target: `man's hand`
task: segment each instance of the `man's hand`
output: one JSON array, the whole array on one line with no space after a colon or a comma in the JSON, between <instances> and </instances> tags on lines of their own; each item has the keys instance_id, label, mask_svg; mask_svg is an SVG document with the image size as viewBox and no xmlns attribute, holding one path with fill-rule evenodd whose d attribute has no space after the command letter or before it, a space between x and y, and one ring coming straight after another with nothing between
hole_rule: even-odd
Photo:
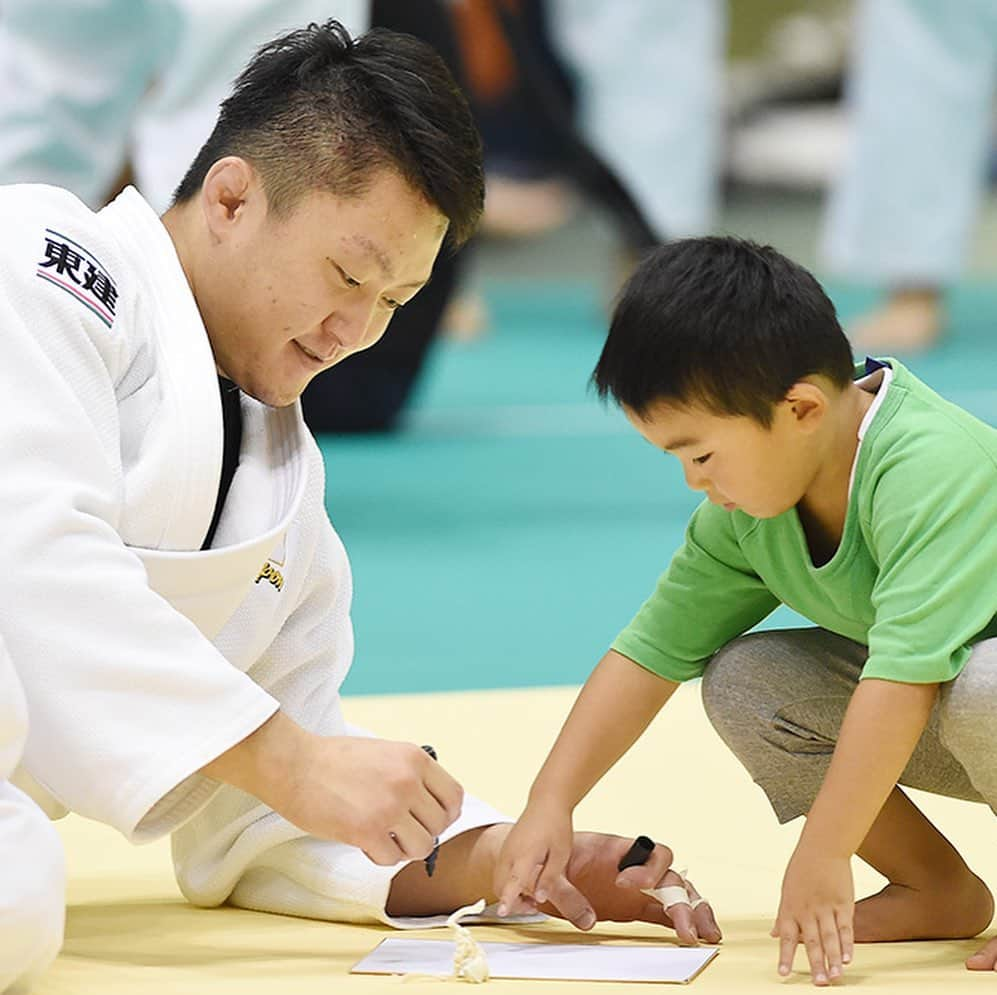
<instances>
[{"instance_id":1,"label":"man's hand","mask_svg":"<svg viewBox=\"0 0 997 995\"><path fill-rule=\"evenodd\" d=\"M363 737L317 737L310 764L280 813L311 835L334 839L360 848L376 863L386 865L404 860L425 858L433 849L435 839L459 816L463 799L462 787L418 745Z\"/></svg>"},{"instance_id":2,"label":"man's hand","mask_svg":"<svg viewBox=\"0 0 997 995\"><path fill-rule=\"evenodd\" d=\"M308 834L349 844L361 849L376 863L384 865L426 857L433 848L435 838L459 817L463 798L462 787L418 745L363 737L321 737L307 732L279 712L253 734L202 769L203 774L247 790Z\"/></svg>"},{"instance_id":3,"label":"man's hand","mask_svg":"<svg viewBox=\"0 0 997 995\"><path fill-rule=\"evenodd\" d=\"M683 943L695 943L700 939L714 944L723 938L709 903L704 902L693 909L686 903L673 904L667 911L660 902L642 893L641 889L681 884L681 879L670 867L674 855L668 847L658 844L645 864L618 871L618 864L633 842L631 838L590 832L576 832L574 837L566 872L567 880L589 903L597 919L622 922L639 921L661 924L674 929ZM542 912L565 918L552 904L541 906ZM685 882L692 901L700 898L691 882Z\"/></svg>"},{"instance_id":4,"label":"man's hand","mask_svg":"<svg viewBox=\"0 0 997 995\"><path fill-rule=\"evenodd\" d=\"M847 857L818 855L798 846L789 864L784 878L781 901L776 922L771 935L780 939L779 974L785 976L791 972L796 946L801 943L805 945L814 984L825 985L841 976L844 964L850 963L853 957L854 941L853 933L854 893L850 862Z\"/></svg>"}]
</instances>

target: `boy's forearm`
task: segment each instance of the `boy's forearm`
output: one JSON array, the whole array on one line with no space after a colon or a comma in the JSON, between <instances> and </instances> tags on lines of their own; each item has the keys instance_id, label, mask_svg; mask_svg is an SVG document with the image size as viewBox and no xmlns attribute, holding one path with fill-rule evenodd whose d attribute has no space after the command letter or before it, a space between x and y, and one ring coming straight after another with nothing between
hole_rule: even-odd
<instances>
[{"instance_id":1,"label":"boy's forearm","mask_svg":"<svg viewBox=\"0 0 997 995\"><path fill-rule=\"evenodd\" d=\"M870 679L860 682L850 702L828 773L807 818L800 845L825 855L850 856L857 851L890 793L899 780L928 720L938 692L938 684L917 685Z\"/></svg>"},{"instance_id":2,"label":"boy's forearm","mask_svg":"<svg viewBox=\"0 0 997 995\"><path fill-rule=\"evenodd\" d=\"M572 809L641 735L679 685L655 675L615 651L610 651L599 663L583 687L546 762L537 777L530 792L530 804L551 802Z\"/></svg>"}]
</instances>

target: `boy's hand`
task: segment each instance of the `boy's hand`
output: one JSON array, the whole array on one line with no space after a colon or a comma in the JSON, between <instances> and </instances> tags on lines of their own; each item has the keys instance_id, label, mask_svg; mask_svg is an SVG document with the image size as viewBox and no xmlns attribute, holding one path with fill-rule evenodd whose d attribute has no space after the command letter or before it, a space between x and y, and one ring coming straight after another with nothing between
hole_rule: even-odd
<instances>
[{"instance_id":1,"label":"boy's hand","mask_svg":"<svg viewBox=\"0 0 997 995\"><path fill-rule=\"evenodd\" d=\"M814 984L824 985L841 976L844 964L850 963L853 956L853 930L854 894L850 862L847 857L815 855L798 847L787 868L783 883L781 903L771 935L780 939L779 974L785 976L791 972L796 947L800 942L805 946Z\"/></svg>"},{"instance_id":2,"label":"boy's hand","mask_svg":"<svg viewBox=\"0 0 997 995\"><path fill-rule=\"evenodd\" d=\"M570 812L557 805L530 804L508 835L500 853L495 873L495 888L499 901L499 916L514 915L537 911L540 904L549 903L566 919L582 930L590 930L597 920L589 900L569 881L566 873L573 846L573 830Z\"/></svg>"}]
</instances>

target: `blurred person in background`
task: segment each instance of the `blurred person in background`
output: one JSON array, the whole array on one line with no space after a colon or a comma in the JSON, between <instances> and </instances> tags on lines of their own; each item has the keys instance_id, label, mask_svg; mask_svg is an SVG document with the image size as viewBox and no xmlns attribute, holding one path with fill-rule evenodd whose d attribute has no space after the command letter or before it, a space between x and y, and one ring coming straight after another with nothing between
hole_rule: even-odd
<instances>
[{"instance_id":1,"label":"blurred person in background","mask_svg":"<svg viewBox=\"0 0 997 995\"><path fill-rule=\"evenodd\" d=\"M854 64L847 84L853 119L850 146L830 198L822 247L825 261L832 270L851 279L875 282L887 288L886 303L849 330L856 346L871 352L912 352L934 346L945 327L944 291L960 277L973 221L984 189L991 134L995 69L997 65L997 5L991 0L965 0L951 4L930 0L860 0L857 13Z\"/></svg>"},{"instance_id":2,"label":"blurred person in background","mask_svg":"<svg viewBox=\"0 0 997 995\"><path fill-rule=\"evenodd\" d=\"M706 232L713 224L718 196L718 163L722 122L721 89L727 6L720 0L636 0L617 6L583 0L461 0L451 5L466 76L467 91L484 137L486 156L486 202L481 231L485 237L520 239L546 234L570 220L582 200L605 216L617 233L619 253L609 270L620 281L645 250L674 235ZM459 306L451 309L448 329L461 339L475 336L487 323L487 313L479 295L463 294Z\"/></svg>"},{"instance_id":3,"label":"blurred person in background","mask_svg":"<svg viewBox=\"0 0 997 995\"><path fill-rule=\"evenodd\" d=\"M717 208L726 6L721 0L634 0L617 6L593 0L464 0L454 4L472 101L485 138L488 183L498 179L497 189L487 193L483 230L510 235L545 230L567 217L563 188L551 182L552 177L578 182L575 144L565 133L564 120L575 118L580 139L609 167L638 206L656 239L706 232L713 224ZM592 197L594 191L581 179L582 192Z\"/></svg>"}]
</instances>

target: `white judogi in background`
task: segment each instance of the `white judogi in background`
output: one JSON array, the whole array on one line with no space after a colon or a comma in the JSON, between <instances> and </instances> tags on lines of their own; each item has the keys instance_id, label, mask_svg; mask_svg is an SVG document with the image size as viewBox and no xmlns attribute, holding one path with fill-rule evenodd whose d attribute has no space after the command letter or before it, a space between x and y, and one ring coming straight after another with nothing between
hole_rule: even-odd
<instances>
[{"instance_id":1,"label":"white judogi in background","mask_svg":"<svg viewBox=\"0 0 997 995\"><path fill-rule=\"evenodd\" d=\"M130 161L139 189L159 213L165 210L181 177L214 126L219 105L256 48L288 30L336 17L354 34L364 31L369 23L369 0L47 0L42 10L36 0L4 0L0 9L0 182L50 183L70 189L93 207L101 206L126 161Z\"/></svg>"},{"instance_id":2,"label":"white judogi in background","mask_svg":"<svg viewBox=\"0 0 997 995\"><path fill-rule=\"evenodd\" d=\"M0 241L0 299L5 414L0 424L0 519L6 523L6 559L18 567L0 576L0 627L24 684L31 724L18 781L52 814L69 809L112 825L136 842L172 832L178 882L191 901L209 905L229 900L253 908L324 918L391 921L383 910L395 868L376 867L356 848L312 839L252 797L194 773L259 727L279 707L298 723L324 736L351 733L343 721L338 691L352 660L351 575L345 552L325 513L323 464L317 445L302 424L299 406L275 410L244 397L241 458L210 551L200 552L217 496L224 432L218 384L208 339L171 241L156 212L131 188L96 216L72 195L51 187L0 188L7 237ZM505 819L478 801L466 797L462 817L442 838Z\"/></svg>"},{"instance_id":3,"label":"white judogi in background","mask_svg":"<svg viewBox=\"0 0 997 995\"><path fill-rule=\"evenodd\" d=\"M705 233L713 226L719 198L723 113L724 48L726 37L726 5L717 0L628 0L620 4L601 0L549 0L551 40L576 75L579 88L579 124L593 146L616 171L662 238Z\"/></svg>"},{"instance_id":4,"label":"white judogi in background","mask_svg":"<svg viewBox=\"0 0 997 995\"><path fill-rule=\"evenodd\" d=\"M993 98L997 74L997 6L990 0L965 0L953 5L927 0L861 0L857 5L855 57L846 92L854 125L841 176L832 190L822 242L823 258L830 269L850 279L902 287L941 287L954 283L962 275L973 228L986 186L987 158L992 146Z\"/></svg>"},{"instance_id":5,"label":"white judogi in background","mask_svg":"<svg viewBox=\"0 0 997 995\"><path fill-rule=\"evenodd\" d=\"M62 943L64 917L65 875L62 847L57 834L45 816L30 799L7 781L20 759L27 728L27 711L21 687L5 647L0 638L0 993L26 992L35 979L54 959Z\"/></svg>"}]
</instances>

